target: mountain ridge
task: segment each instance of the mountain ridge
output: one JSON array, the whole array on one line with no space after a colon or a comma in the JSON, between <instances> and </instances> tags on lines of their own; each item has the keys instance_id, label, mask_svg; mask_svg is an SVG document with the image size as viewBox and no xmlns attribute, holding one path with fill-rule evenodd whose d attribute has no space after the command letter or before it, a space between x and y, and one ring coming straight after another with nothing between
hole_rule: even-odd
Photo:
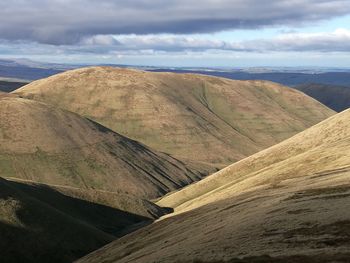
<instances>
[{"instance_id":1,"label":"mountain ridge","mask_svg":"<svg viewBox=\"0 0 350 263\"><path fill-rule=\"evenodd\" d=\"M19 98L11 94L2 94L0 98L0 163L0 176L5 177L15 177L44 183L70 186L127 193L141 197L155 198L201 178L202 174L186 166L174 158L165 154L154 152L149 148L137 142L120 135L98 124L83 118L76 114L59 109L41 102Z\"/></svg>"},{"instance_id":2,"label":"mountain ridge","mask_svg":"<svg viewBox=\"0 0 350 263\"><path fill-rule=\"evenodd\" d=\"M135 70L106 67L93 67L69 71L43 80L35 81L13 92L27 98L46 102L71 111L91 119L123 135L143 143L159 151L168 153L179 159L195 163L211 164L216 168L221 168L265 148L283 140L332 115L334 113L318 102L295 90L271 82L257 81L237 81L200 75L165 73L155 73Z\"/></svg>"}]
</instances>

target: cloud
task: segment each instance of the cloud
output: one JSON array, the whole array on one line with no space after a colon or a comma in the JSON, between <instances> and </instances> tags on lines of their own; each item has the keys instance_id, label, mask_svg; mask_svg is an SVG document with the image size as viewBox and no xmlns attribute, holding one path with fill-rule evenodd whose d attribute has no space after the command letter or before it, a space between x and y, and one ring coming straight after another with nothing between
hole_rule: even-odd
<instances>
[{"instance_id":1,"label":"cloud","mask_svg":"<svg viewBox=\"0 0 350 263\"><path fill-rule=\"evenodd\" d=\"M275 37L268 39L258 39L246 41L226 41L214 39L207 39L196 37L181 35L133 35L109 36L105 42L103 37L101 41L96 41L96 37L88 38L83 41L81 46L75 48L78 50L88 52L101 52L102 49L106 52L133 52L149 50L172 53L189 51L194 52L199 52L211 50L231 51L240 52L256 52L260 53L269 52L286 52L290 51L301 52L309 51L314 52L350 52L350 30L346 29L338 29L333 32L305 33L283 33Z\"/></svg>"},{"instance_id":2,"label":"cloud","mask_svg":"<svg viewBox=\"0 0 350 263\"><path fill-rule=\"evenodd\" d=\"M307 51L330 52L350 52L350 30L346 29L338 29L333 32L309 33L293 33L281 35L276 38L272 40L264 41L261 43L262 49L277 51Z\"/></svg>"},{"instance_id":3,"label":"cloud","mask_svg":"<svg viewBox=\"0 0 350 263\"><path fill-rule=\"evenodd\" d=\"M349 14L350 10L350 1L346 0L214 0L189 1L185 0L60 0L16 0L14 1L0 1L0 37L9 40L26 40L55 45L63 45L79 43L92 36L131 34L145 35L166 33L175 34L208 33L234 29L254 29L271 26L299 26L308 23ZM98 37L95 43L109 40Z\"/></svg>"},{"instance_id":4,"label":"cloud","mask_svg":"<svg viewBox=\"0 0 350 263\"><path fill-rule=\"evenodd\" d=\"M116 38L110 35L97 35L90 37L86 37L82 39L80 43L83 45L88 45L97 46L101 45L104 46L117 45L121 44L116 40Z\"/></svg>"},{"instance_id":5,"label":"cloud","mask_svg":"<svg viewBox=\"0 0 350 263\"><path fill-rule=\"evenodd\" d=\"M272 38L258 39L246 41L226 41L195 36L162 34L158 35L100 35L84 38L78 43L74 45L65 45L39 44L34 42L22 41L0 41L0 54L20 56L35 55L39 56L43 55L48 56L74 56L99 57L118 58L132 56L140 57L149 56L183 56L192 57L203 54L211 55L230 55L242 53L262 54L294 52L323 53L350 53L350 29L338 29L332 32L302 33L293 32L291 33L282 33Z\"/></svg>"}]
</instances>

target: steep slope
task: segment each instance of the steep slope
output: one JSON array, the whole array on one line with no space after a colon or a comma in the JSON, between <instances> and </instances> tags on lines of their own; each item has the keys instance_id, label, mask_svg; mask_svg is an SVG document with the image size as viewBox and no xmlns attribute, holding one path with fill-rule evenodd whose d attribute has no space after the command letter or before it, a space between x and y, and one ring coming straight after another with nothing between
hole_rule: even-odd
<instances>
[{"instance_id":1,"label":"steep slope","mask_svg":"<svg viewBox=\"0 0 350 263\"><path fill-rule=\"evenodd\" d=\"M314 98L335 111L340 112L349 108L350 108L350 87L332 85L318 84L306 84L295 87L295 88Z\"/></svg>"},{"instance_id":2,"label":"steep slope","mask_svg":"<svg viewBox=\"0 0 350 263\"><path fill-rule=\"evenodd\" d=\"M119 133L143 143L157 150L171 154L176 157L198 163L209 163L217 167L225 166L283 140L332 115L334 112L300 92L270 82L258 81L236 81L220 78L189 74L157 73L105 67L94 67L70 71L42 80L36 81L14 92L28 98L44 101L87 117Z\"/></svg>"},{"instance_id":3,"label":"steep slope","mask_svg":"<svg viewBox=\"0 0 350 263\"><path fill-rule=\"evenodd\" d=\"M52 262L67 262L103 245L113 240L113 236L107 234L74 218L72 218L24 193L5 180L0 177L0 215L1 219L0 228L0 238L1 260L5 262Z\"/></svg>"},{"instance_id":4,"label":"steep slope","mask_svg":"<svg viewBox=\"0 0 350 263\"><path fill-rule=\"evenodd\" d=\"M69 189L52 188L51 186L16 182L0 178L0 252L1 262L70 262L104 245L123 233L126 227L131 227L141 223L150 223L152 218L142 216L116 209L112 207L91 202L65 194ZM105 196L103 192L95 192L94 198L88 198L92 200ZM149 207L162 213L162 209L149 203ZM76 188L76 192L80 191L80 195L87 195Z\"/></svg>"},{"instance_id":5,"label":"steep slope","mask_svg":"<svg viewBox=\"0 0 350 263\"><path fill-rule=\"evenodd\" d=\"M11 182L24 192L29 191L30 194L43 201L57 207L61 203L59 197L63 196L86 201L90 203L96 204L113 208L123 212L138 216L143 219L152 220L157 219L169 212L169 209L165 209L158 206L150 201L131 195L113 192L88 189L83 189L72 187L43 184L21 179L13 178L7 181ZM115 218L110 219L115 221L114 223L118 224L118 219L121 223L124 220L129 221L121 216L116 220ZM136 222L119 225L122 227L121 231L124 232L126 226L130 226ZM119 235L120 230L110 232L114 235ZM32 188L40 189L40 191L31 191ZM68 213L74 213L74 211L68 211Z\"/></svg>"},{"instance_id":6,"label":"steep slope","mask_svg":"<svg viewBox=\"0 0 350 263\"><path fill-rule=\"evenodd\" d=\"M168 192L200 179L200 174L190 169L179 161L165 154L155 152L143 145L113 132L100 125L72 113L38 102L24 99L5 94L0 97L0 177L19 178L50 184L70 186L86 189L105 190L135 195L141 197L153 198L158 197Z\"/></svg>"},{"instance_id":7,"label":"steep slope","mask_svg":"<svg viewBox=\"0 0 350 263\"><path fill-rule=\"evenodd\" d=\"M245 159L197 183L164 198L159 204L173 206L177 212L172 216L122 238L83 258L79 262L158 262L195 262L257 262L349 262L350 252L350 109L333 117L279 144Z\"/></svg>"}]
</instances>

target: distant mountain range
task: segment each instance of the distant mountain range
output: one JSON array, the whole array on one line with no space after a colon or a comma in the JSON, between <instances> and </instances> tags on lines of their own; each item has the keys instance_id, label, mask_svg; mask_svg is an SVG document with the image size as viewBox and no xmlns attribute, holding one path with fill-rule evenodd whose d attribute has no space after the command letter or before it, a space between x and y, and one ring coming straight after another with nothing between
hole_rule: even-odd
<instances>
[{"instance_id":1,"label":"distant mountain range","mask_svg":"<svg viewBox=\"0 0 350 263\"><path fill-rule=\"evenodd\" d=\"M29 81L44 78L61 72L67 70L78 67L80 66L74 66L62 64L45 63L37 62L25 59L7 60L9 59L0 59L0 78L14 78L22 80L27 80Z\"/></svg>"},{"instance_id":2,"label":"distant mountain range","mask_svg":"<svg viewBox=\"0 0 350 263\"><path fill-rule=\"evenodd\" d=\"M228 70L224 71L218 70L203 70L195 69L197 70L177 69L150 69L151 71L162 72L190 73L197 74L201 74L240 80L266 80L276 82L284 85L291 86L291 87L308 83L315 83L333 85L337 85L350 86L350 71L343 70L335 71L327 69L331 71L311 71L299 69L285 71L277 70L255 71L249 71L249 69L243 70Z\"/></svg>"},{"instance_id":3,"label":"distant mountain range","mask_svg":"<svg viewBox=\"0 0 350 263\"><path fill-rule=\"evenodd\" d=\"M295 87L295 88L314 98L335 111L340 112L349 108L350 108L350 88L348 87L335 85L319 84L305 84Z\"/></svg>"},{"instance_id":4,"label":"distant mountain range","mask_svg":"<svg viewBox=\"0 0 350 263\"><path fill-rule=\"evenodd\" d=\"M27 84L27 82L14 80L10 79L3 79L3 81L0 77L0 91L6 92L10 92L19 88L26 84Z\"/></svg>"},{"instance_id":5,"label":"distant mountain range","mask_svg":"<svg viewBox=\"0 0 350 263\"><path fill-rule=\"evenodd\" d=\"M190 73L201 74L222 77L239 80L267 80L290 86L295 86L308 83L314 83L336 85L350 86L350 69L336 68L290 68L286 67L278 68L271 67L247 68L200 68L178 67L179 68L169 67L135 66L108 64L104 64L100 66L109 66L130 68L134 68L148 71L161 72ZM73 65L68 64L46 63L38 62L26 59L0 59L0 77L14 78L28 80L35 80L47 77L67 70L88 66L87 64Z\"/></svg>"},{"instance_id":6,"label":"distant mountain range","mask_svg":"<svg viewBox=\"0 0 350 263\"><path fill-rule=\"evenodd\" d=\"M165 67L163 68L155 67L116 65L107 65L113 67L130 68L134 68L152 72L168 72L179 73L198 74L221 77L237 80L265 80L278 83L298 89L310 96L321 102L330 108L338 112L348 108L350 105L349 100L350 88L350 69L332 68L287 68L289 67L275 68L267 67L234 69L206 68L182 68ZM11 92L32 81L48 77L65 71L82 67L86 65L74 65L37 62L25 59L8 60L4 59L0 59L0 91L7 92Z\"/></svg>"}]
</instances>

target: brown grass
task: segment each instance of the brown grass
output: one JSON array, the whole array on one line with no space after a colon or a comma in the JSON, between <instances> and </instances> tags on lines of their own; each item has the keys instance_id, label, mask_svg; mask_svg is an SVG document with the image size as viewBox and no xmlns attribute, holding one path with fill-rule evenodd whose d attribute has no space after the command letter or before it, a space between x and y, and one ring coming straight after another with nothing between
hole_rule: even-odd
<instances>
[{"instance_id":1,"label":"brown grass","mask_svg":"<svg viewBox=\"0 0 350 263\"><path fill-rule=\"evenodd\" d=\"M143 143L157 150L169 153L183 160L211 164L215 167L223 167L283 140L334 114L334 112L302 93L270 82L258 81L236 81L220 78L189 74L155 73L105 67L94 67L75 70L34 82L14 92L25 97L50 103L90 118L119 133Z\"/></svg>"},{"instance_id":2,"label":"brown grass","mask_svg":"<svg viewBox=\"0 0 350 263\"><path fill-rule=\"evenodd\" d=\"M349 182L350 170L350 111L345 111L279 144L245 159L211 176L176 193L170 194L157 204L172 206L176 212L147 227L120 239L78 261L79 262L186 262L269 262L349 262L350 240L350 186Z\"/></svg>"},{"instance_id":3,"label":"brown grass","mask_svg":"<svg viewBox=\"0 0 350 263\"><path fill-rule=\"evenodd\" d=\"M94 122L74 114L43 103L15 97L11 95L0 97L0 177L17 178L51 184L69 186L87 189L105 190L120 193L135 195L141 197L154 198L200 179L203 175L168 155L154 151L143 145L118 134Z\"/></svg>"}]
</instances>

